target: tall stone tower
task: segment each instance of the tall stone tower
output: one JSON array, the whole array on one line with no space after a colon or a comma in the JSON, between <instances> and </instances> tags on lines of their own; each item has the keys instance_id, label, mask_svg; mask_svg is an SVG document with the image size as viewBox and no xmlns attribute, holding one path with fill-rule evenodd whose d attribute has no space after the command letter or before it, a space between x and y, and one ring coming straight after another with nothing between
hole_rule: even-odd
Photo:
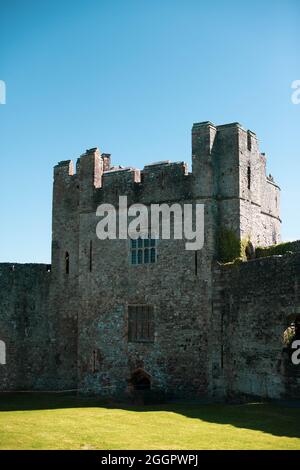
<instances>
[{"instance_id":1,"label":"tall stone tower","mask_svg":"<svg viewBox=\"0 0 300 470\"><path fill-rule=\"evenodd\" d=\"M253 132L244 130L239 123L216 126L209 122L194 124L192 131L192 154L195 195L202 197L200 198L210 197L213 205L216 218L215 222L218 234L245 243L250 242L255 246L264 246L280 242L280 228L281 224L279 203L280 197L280 189L271 177L266 177L266 159L264 154L260 153L257 138Z\"/></svg>"},{"instance_id":2,"label":"tall stone tower","mask_svg":"<svg viewBox=\"0 0 300 470\"><path fill-rule=\"evenodd\" d=\"M151 380L152 387L165 390L170 394L204 394L209 392L213 382L214 367L218 367L219 355L214 351L213 274L213 263L221 256L234 257L240 255L243 244L266 245L280 241L279 188L265 173L265 157L259 151L255 134L242 128L238 123L216 126L209 122L194 124L192 130L192 173L188 172L186 163L164 161L147 165L141 170L111 166L109 154L103 154L96 148L88 150L78 160L74 174L72 161L58 163L54 172L52 268L51 303L56 306L59 330L68 328L74 332L73 338L68 344L68 368L62 359L64 354L63 338L59 342L58 370L62 378L66 376L83 391L113 394L123 394L136 371L143 371ZM185 250L184 240L158 240L155 246L153 259L146 255L148 248L142 246L136 258L130 240L99 240L96 235L96 208L101 202L113 204L118 211L118 198L127 195L128 204L141 203L149 207L152 203L205 204L205 239L203 249L195 252ZM139 338L139 332L147 328L152 331L151 338ZM137 328L132 336L132 324Z\"/></svg>"}]
</instances>

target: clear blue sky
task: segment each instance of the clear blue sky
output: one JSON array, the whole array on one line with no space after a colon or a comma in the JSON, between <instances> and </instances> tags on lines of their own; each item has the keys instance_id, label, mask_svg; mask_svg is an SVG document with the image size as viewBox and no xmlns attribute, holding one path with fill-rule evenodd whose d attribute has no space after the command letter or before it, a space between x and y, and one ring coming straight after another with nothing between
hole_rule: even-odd
<instances>
[{"instance_id":1,"label":"clear blue sky","mask_svg":"<svg viewBox=\"0 0 300 470\"><path fill-rule=\"evenodd\" d=\"M165 159L190 161L190 131L193 122L209 120L217 124L238 121L258 134L262 150L268 154L268 169L282 186L283 239L300 239L299 205L300 105L291 104L291 83L300 77L300 0L205 1L197 0L34 0L1 0L0 19L0 78L7 84L7 105L0 105L0 145L1 167L0 206L1 222L0 261L45 262L50 261L52 168L59 160L75 159L87 148L98 146L104 152L112 153L114 163L141 167L148 162Z\"/></svg>"}]
</instances>

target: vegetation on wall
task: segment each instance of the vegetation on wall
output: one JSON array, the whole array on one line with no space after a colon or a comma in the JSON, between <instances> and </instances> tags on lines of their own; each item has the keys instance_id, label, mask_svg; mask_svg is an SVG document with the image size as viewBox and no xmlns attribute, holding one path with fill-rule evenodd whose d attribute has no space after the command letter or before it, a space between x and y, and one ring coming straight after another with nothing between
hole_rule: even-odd
<instances>
[{"instance_id":1,"label":"vegetation on wall","mask_svg":"<svg viewBox=\"0 0 300 470\"><path fill-rule=\"evenodd\" d=\"M236 235L233 230L223 228L219 231L218 242L218 260L222 263L227 263L243 261L252 258L259 258L277 255L282 255L290 253L300 252L300 240L282 243L265 247L259 247L253 248L249 238L247 238L240 240Z\"/></svg>"},{"instance_id":2,"label":"vegetation on wall","mask_svg":"<svg viewBox=\"0 0 300 470\"><path fill-rule=\"evenodd\" d=\"M289 347L294 340L296 335L295 329L294 325L291 325L284 331L283 340L285 346Z\"/></svg>"},{"instance_id":3,"label":"vegetation on wall","mask_svg":"<svg viewBox=\"0 0 300 470\"><path fill-rule=\"evenodd\" d=\"M247 249L249 246L250 242L249 238L240 240L236 235L233 230L223 228L219 230L218 243L218 260L223 263L246 260L247 258Z\"/></svg>"},{"instance_id":4,"label":"vegetation on wall","mask_svg":"<svg viewBox=\"0 0 300 470\"><path fill-rule=\"evenodd\" d=\"M292 253L300 251L300 240L296 241L290 242L287 242L278 244L266 247L257 247L256 250L256 257L258 258L276 255L283 255L292 252Z\"/></svg>"}]
</instances>

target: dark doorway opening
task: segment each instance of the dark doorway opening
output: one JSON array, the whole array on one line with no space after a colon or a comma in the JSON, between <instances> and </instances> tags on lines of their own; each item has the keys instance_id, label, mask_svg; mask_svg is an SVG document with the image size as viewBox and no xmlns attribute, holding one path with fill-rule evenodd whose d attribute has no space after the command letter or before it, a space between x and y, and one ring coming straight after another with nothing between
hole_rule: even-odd
<instances>
[{"instance_id":1,"label":"dark doorway opening","mask_svg":"<svg viewBox=\"0 0 300 470\"><path fill-rule=\"evenodd\" d=\"M151 378L149 374L142 369L138 369L133 372L129 381L129 382L134 390L150 390L151 388Z\"/></svg>"}]
</instances>

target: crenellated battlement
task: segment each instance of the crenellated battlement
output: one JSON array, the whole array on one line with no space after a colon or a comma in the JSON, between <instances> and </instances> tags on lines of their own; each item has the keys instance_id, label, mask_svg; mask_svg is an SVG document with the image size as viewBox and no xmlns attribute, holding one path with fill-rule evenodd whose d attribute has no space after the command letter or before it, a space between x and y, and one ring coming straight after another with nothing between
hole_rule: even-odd
<instances>
[{"instance_id":1,"label":"crenellated battlement","mask_svg":"<svg viewBox=\"0 0 300 470\"><path fill-rule=\"evenodd\" d=\"M254 166L256 157L262 169L261 176L268 182L272 183L279 188L274 179L269 177L265 174L266 160L265 155L259 152L257 136L253 131L244 129L240 123L236 122L216 126L208 121L193 124L192 133L192 151L193 163L192 173L189 173L187 164L183 162L172 162L168 160L146 164L143 169L111 165L111 154L101 152L97 147L88 149L77 160L75 174L73 162L69 160L59 162L55 167L53 176L69 187L74 179L78 182L80 191L88 186L96 188L106 188L109 193L112 187L116 191L126 191L130 192L136 184L142 184L141 189L149 184L154 184L153 191L164 189L169 184L169 189L172 193L172 185L176 184L180 188L186 176L193 176L195 181L193 192L202 197L212 197L216 191L219 196L230 197L237 196L239 178L231 179L234 173L233 164L238 168L242 154ZM227 184L222 180L229 165L231 174L227 176ZM180 197L180 190L177 196Z\"/></svg>"},{"instance_id":2,"label":"crenellated battlement","mask_svg":"<svg viewBox=\"0 0 300 470\"><path fill-rule=\"evenodd\" d=\"M95 192L95 199L96 203L107 202L116 203L120 195L127 195L129 203L140 202L147 204L154 202L169 200L187 199L191 197L191 176L188 172L186 163L182 162L172 162L167 161L151 163L147 165L141 170L134 168L124 168L114 169L103 173L102 182L102 186Z\"/></svg>"},{"instance_id":3,"label":"crenellated battlement","mask_svg":"<svg viewBox=\"0 0 300 470\"><path fill-rule=\"evenodd\" d=\"M290 252L291 246L280 247L280 190L273 177L266 175L266 156L260 152L256 133L243 128L238 122L217 126L208 121L194 124L192 130L192 172L184 161L162 160L147 164L141 169L113 164L109 153L103 153L96 147L87 150L76 160L76 171L72 160L60 161L54 168L52 227L52 265L0 263L0 341L5 345L6 361L0 364L0 390L75 390L100 396L123 397L136 385L132 378L141 368L151 377L151 391L160 390L172 397L221 397L241 393L274 398L299 392L299 385L286 366L287 351L281 351L287 317L300 312L299 271L299 254L252 259L248 262L220 264L241 257L253 258L254 254L266 255ZM144 205L161 204L196 204L204 205L201 233L205 243L191 252L182 240L171 234L177 216L174 207L165 212L160 221L170 221L170 237L158 232L158 241L148 237L134 241L127 238L131 215L124 217L126 206L119 196L127 196L127 207L137 202ZM112 217L113 231L101 237L98 230L101 211L110 213L109 207L97 209L101 203L113 204ZM276 248L256 248L275 244ZM201 226L194 224L198 234Z\"/></svg>"},{"instance_id":4,"label":"crenellated battlement","mask_svg":"<svg viewBox=\"0 0 300 470\"><path fill-rule=\"evenodd\" d=\"M118 204L119 196L127 196L128 204L139 203L147 204L169 202L203 201L206 205L211 207L215 225L233 232L238 239L251 239L255 245L280 242L279 188L272 177L266 175L266 156L260 152L258 139L254 132L243 128L241 124L237 122L215 126L210 120L193 124L192 131L192 172L188 171L188 166L184 161L174 162L164 160L146 164L142 169L111 164L111 154L102 152L96 147L86 150L77 160L75 173L73 162L69 160L59 162L54 169L53 217L60 223L64 220L70 220L75 227L80 213L95 213L97 206L102 203Z\"/></svg>"}]
</instances>

